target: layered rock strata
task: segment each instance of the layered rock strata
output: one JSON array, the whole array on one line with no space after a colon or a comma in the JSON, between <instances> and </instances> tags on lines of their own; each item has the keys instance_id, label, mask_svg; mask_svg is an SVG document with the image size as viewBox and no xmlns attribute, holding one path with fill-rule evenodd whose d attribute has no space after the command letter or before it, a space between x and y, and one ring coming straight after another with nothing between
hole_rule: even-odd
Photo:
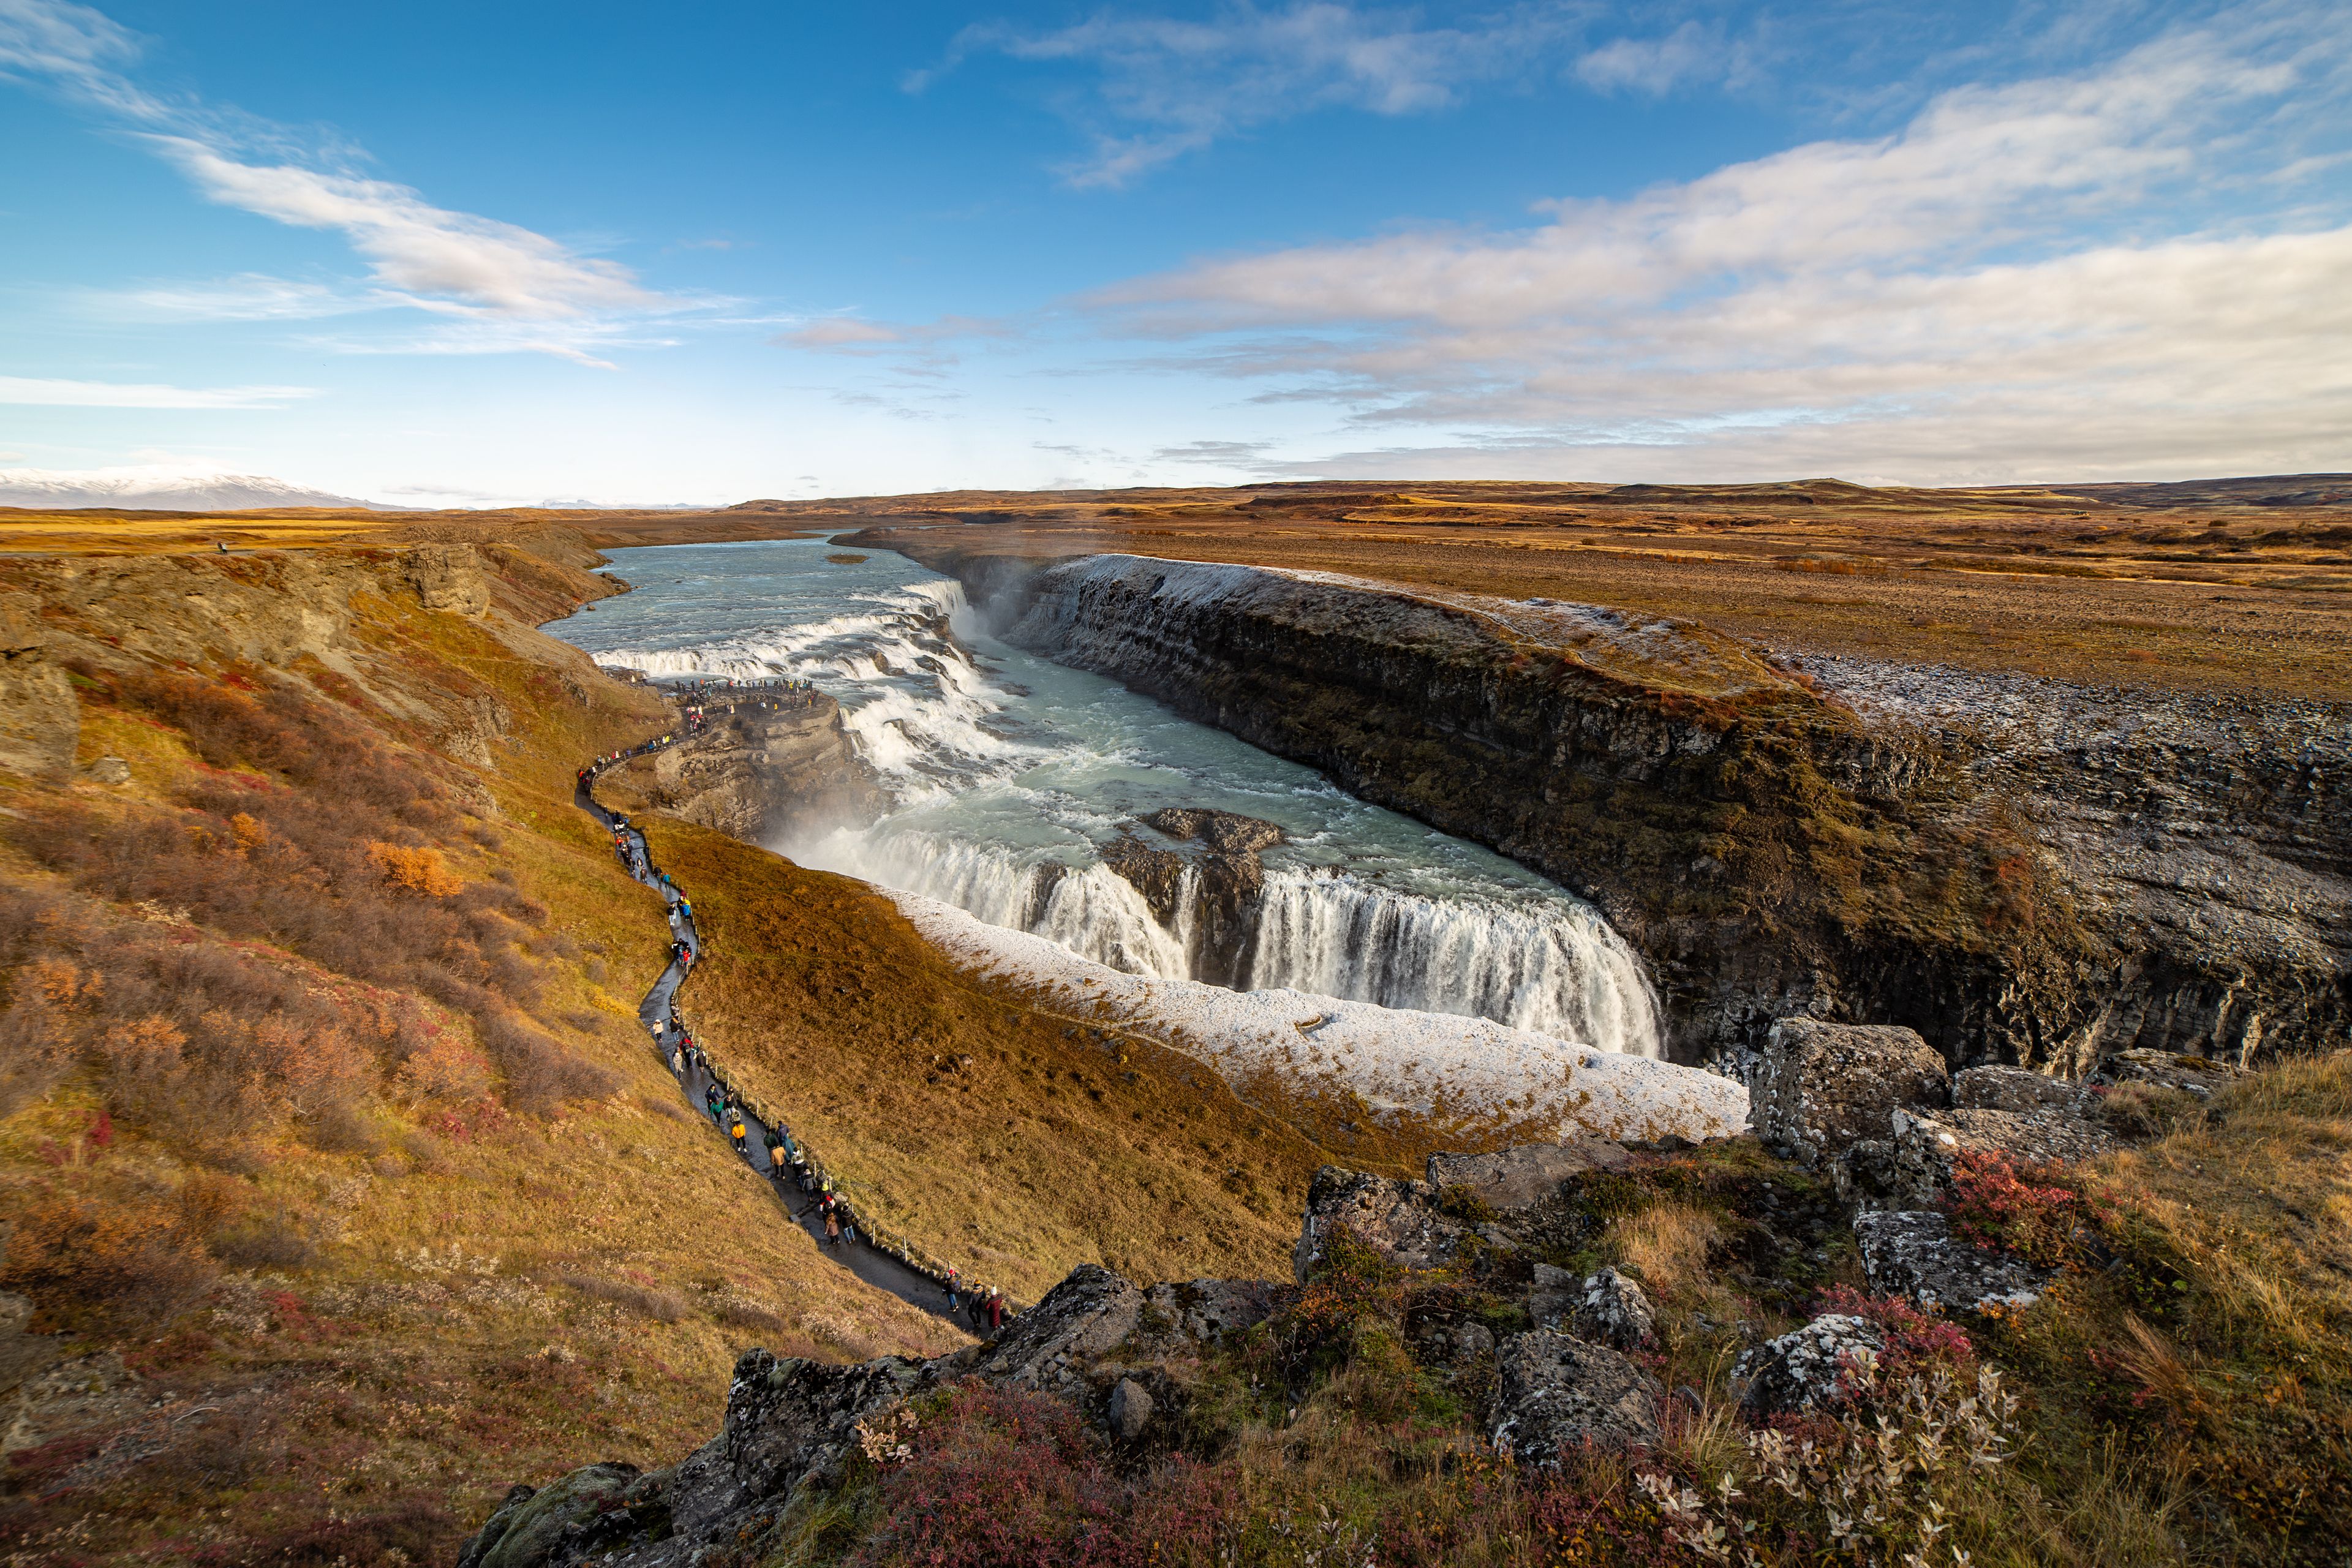
<instances>
[{"instance_id":1,"label":"layered rock strata","mask_svg":"<svg viewBox=\"0 0 2352 1568\"><path fill-rule=\"evenodd\" d=\"M2342 1045L2352 1016L2352 726L2339 711L2150 692L2106 693L2011 677L1997 694L1943 689L1989 679L1841 666L1818 675L1706 626L1592 606L1481 598L1316 574L1104 555L1039 563L894 541L924 563L958 575L1022 647L1114 678L1278 753L1316 766L1355 793L1511 855L1593 900L1645 957L1670 1007L1675 1058L1690 1061L1755 1043L1773 1018L1791 1013L1891 1019L1916 1027L1951 1061L2055 1061L2079 1076L2107 1051L2140 1047L2228 1058Z\"/></svg>"}]
</instances>

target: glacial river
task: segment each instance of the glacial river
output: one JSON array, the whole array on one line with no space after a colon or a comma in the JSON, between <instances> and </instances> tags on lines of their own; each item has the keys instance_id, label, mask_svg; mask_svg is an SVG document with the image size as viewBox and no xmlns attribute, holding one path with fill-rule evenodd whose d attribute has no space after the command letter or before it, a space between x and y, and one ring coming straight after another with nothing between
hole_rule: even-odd
<instances>
[{"instance_id":1,"label":"glacial river","mask_svg":"<svg viewBox=\"0 0 2352 1568\"><path fill-rule=\"evenodd\" d=\"M854 743L883 781L892 805L877 822L838 825L772 847L801 862L934 898L1130 973L1192 979L1190 913L1163 925L1136 888L1100 861L1098 849L1126 833L1158 847L1192 850L1136 823L1161 807L1207 807L1277 823L1286 840L1264 852L1265 880L1242 983L1413 1009L1475 1016L1608 1050L1657 1055L1657 1007L1633 954L1591 905L1504 858L1348 795L1316 773L1195 723L1101 677L1063 668L995 640L955 583L887 552L836 563L841 547L812 540L614 550L613 568L636 590L547 628L599 659L662 676L806 679L839 700Z\"/></svg>"}]
</instances>

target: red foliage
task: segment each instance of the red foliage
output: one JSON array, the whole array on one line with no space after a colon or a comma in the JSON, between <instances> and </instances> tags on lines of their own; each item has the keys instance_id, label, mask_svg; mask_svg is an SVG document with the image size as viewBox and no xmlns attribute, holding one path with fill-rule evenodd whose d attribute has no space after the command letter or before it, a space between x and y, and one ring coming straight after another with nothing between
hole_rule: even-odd
<instances>
[{"instance_id":1,"label":"red foliage","mask_svg":"<svg viewBox=\"0 0 2352 1568\"><path fill-rule=\"evenodd\" d=\"M1986 1151L1961 1152L1953 1162L1950 1191L1942 1205L1952 1219L1954 1232L1980 1249L2005 1249L2045 1268L2063 1267L2082 1261L2090 1239L2089 1223L2098 1216L2079 1192L2050 1183L2056 1173L2049 1167L2030 1167L2021 1172L2006 1154Z\"/></svg>"},{"instance_id":2,"label":"red foliage","mask_svg":"<svg viewBox=\"0 0 2352 1568\"><path fill-rule=\"evenodd\" d=\"M1043 1394L992 1388L974 1381L960 1384L909 1437L912 1458L886 1470L881 1481L880 1524L863 1542L855 1562L863 1564L916 1564L932 1568L1137 1568L1161 1563L1212 1560L1219 1529L1232 1516L1237 1502L1217 1473L1183 1459L1172 1460L1137 1481L1121 1478L1073 1407Z\"/></svg>"},{"instance_id":3,"label":"red foliage","mask_svg":"<svg viewBox=\"0 0 2352 1568\"><path fill-rule=\"evenodd\" d=\"M1895 1375L1930 1362L1939 1362L1960 1370L1973 1365L1976 1353L1972 1342L1958 1325L1934 1312L1920 1310L1900 1297L1870 1297L1848 1285L1837 1285L1822 1293L1815 1312L1834 1312L1861 1317L1877 1325L1885 1335L1885 1348L1880 1356L1881 1368Z\"/></svg>"}]
</instances>

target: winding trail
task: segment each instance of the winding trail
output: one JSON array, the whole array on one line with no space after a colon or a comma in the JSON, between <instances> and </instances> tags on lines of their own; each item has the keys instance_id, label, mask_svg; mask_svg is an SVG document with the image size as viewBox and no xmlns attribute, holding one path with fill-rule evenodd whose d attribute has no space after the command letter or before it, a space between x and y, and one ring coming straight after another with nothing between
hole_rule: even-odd
<instances>
[{"instance_id":1,"label":"winding trail","mask_svg":"<svg viewBox=\"0 0 2352 1568\"><path fill-rule=\"evenodd\" d=\"M837 1193L835 1205L855 1226L858 1239L828 1246L818 1198L801 1190L789 1163L781 1180L772 1173L768 1152L772 1140L782 1140L788 1162L804 1158L811 1172L821 1172L817 1163L778 1120L763 1120L712 1069L706 1055L689 1056L683 1074L671 1068L685 1099L701 1119L710 1119L709 1098L714 1088L740 1110L747 1134L740 1158L763 1178L787 1215L816 1241L821 1256L863 1280L971 1332L975 1328L962 1306L971 1299L966 1288L951 1310L942 1279L875 1243L866 1223ZM595 779L607 768L689 742L707 731L707 720L733 711L731 707L705 707L706 723L596 761L580 771L573 802L614 835L615 849L635 879L665 897L671 936L689 955L683 960L674 958L639 1004L638 1017L665 1068L687 1037L675 1011L676 994L704 950L695 924L689 899L653 864L643 832L601 805L593 795Z\"/></svg>"}]
</instances>

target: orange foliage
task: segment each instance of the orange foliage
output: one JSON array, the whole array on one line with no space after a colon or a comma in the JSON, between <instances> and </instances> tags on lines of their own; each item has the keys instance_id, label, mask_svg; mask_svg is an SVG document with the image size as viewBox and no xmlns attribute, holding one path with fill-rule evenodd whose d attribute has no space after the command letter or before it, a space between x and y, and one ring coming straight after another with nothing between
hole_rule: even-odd
<instances>
[{"instance_id":1,"label":"orange foliage","mask_svg":"<svg viewBox=\"0 0 2352 1568\"><path fill-rule=\"evenodd\" d=\"M431 847L409 848L380 841L370 842L367 855L388 884L433 898L447 898L463 890L463 881L448 869L438 850Z\"/></svg>"},{"instance_id":2,"label":"orange foliage","mask_svg":"<svg viewBox=\"0 0 2352 1568\"><path fill-rule=\"evenodd\" d=\"M488 1092L489 1079L485 1059L454 1037L445 1035L408 1058L395 1075L395 1088L405 1098L462 1104L480 1098Z\"/></svg>"}]
</instances>

